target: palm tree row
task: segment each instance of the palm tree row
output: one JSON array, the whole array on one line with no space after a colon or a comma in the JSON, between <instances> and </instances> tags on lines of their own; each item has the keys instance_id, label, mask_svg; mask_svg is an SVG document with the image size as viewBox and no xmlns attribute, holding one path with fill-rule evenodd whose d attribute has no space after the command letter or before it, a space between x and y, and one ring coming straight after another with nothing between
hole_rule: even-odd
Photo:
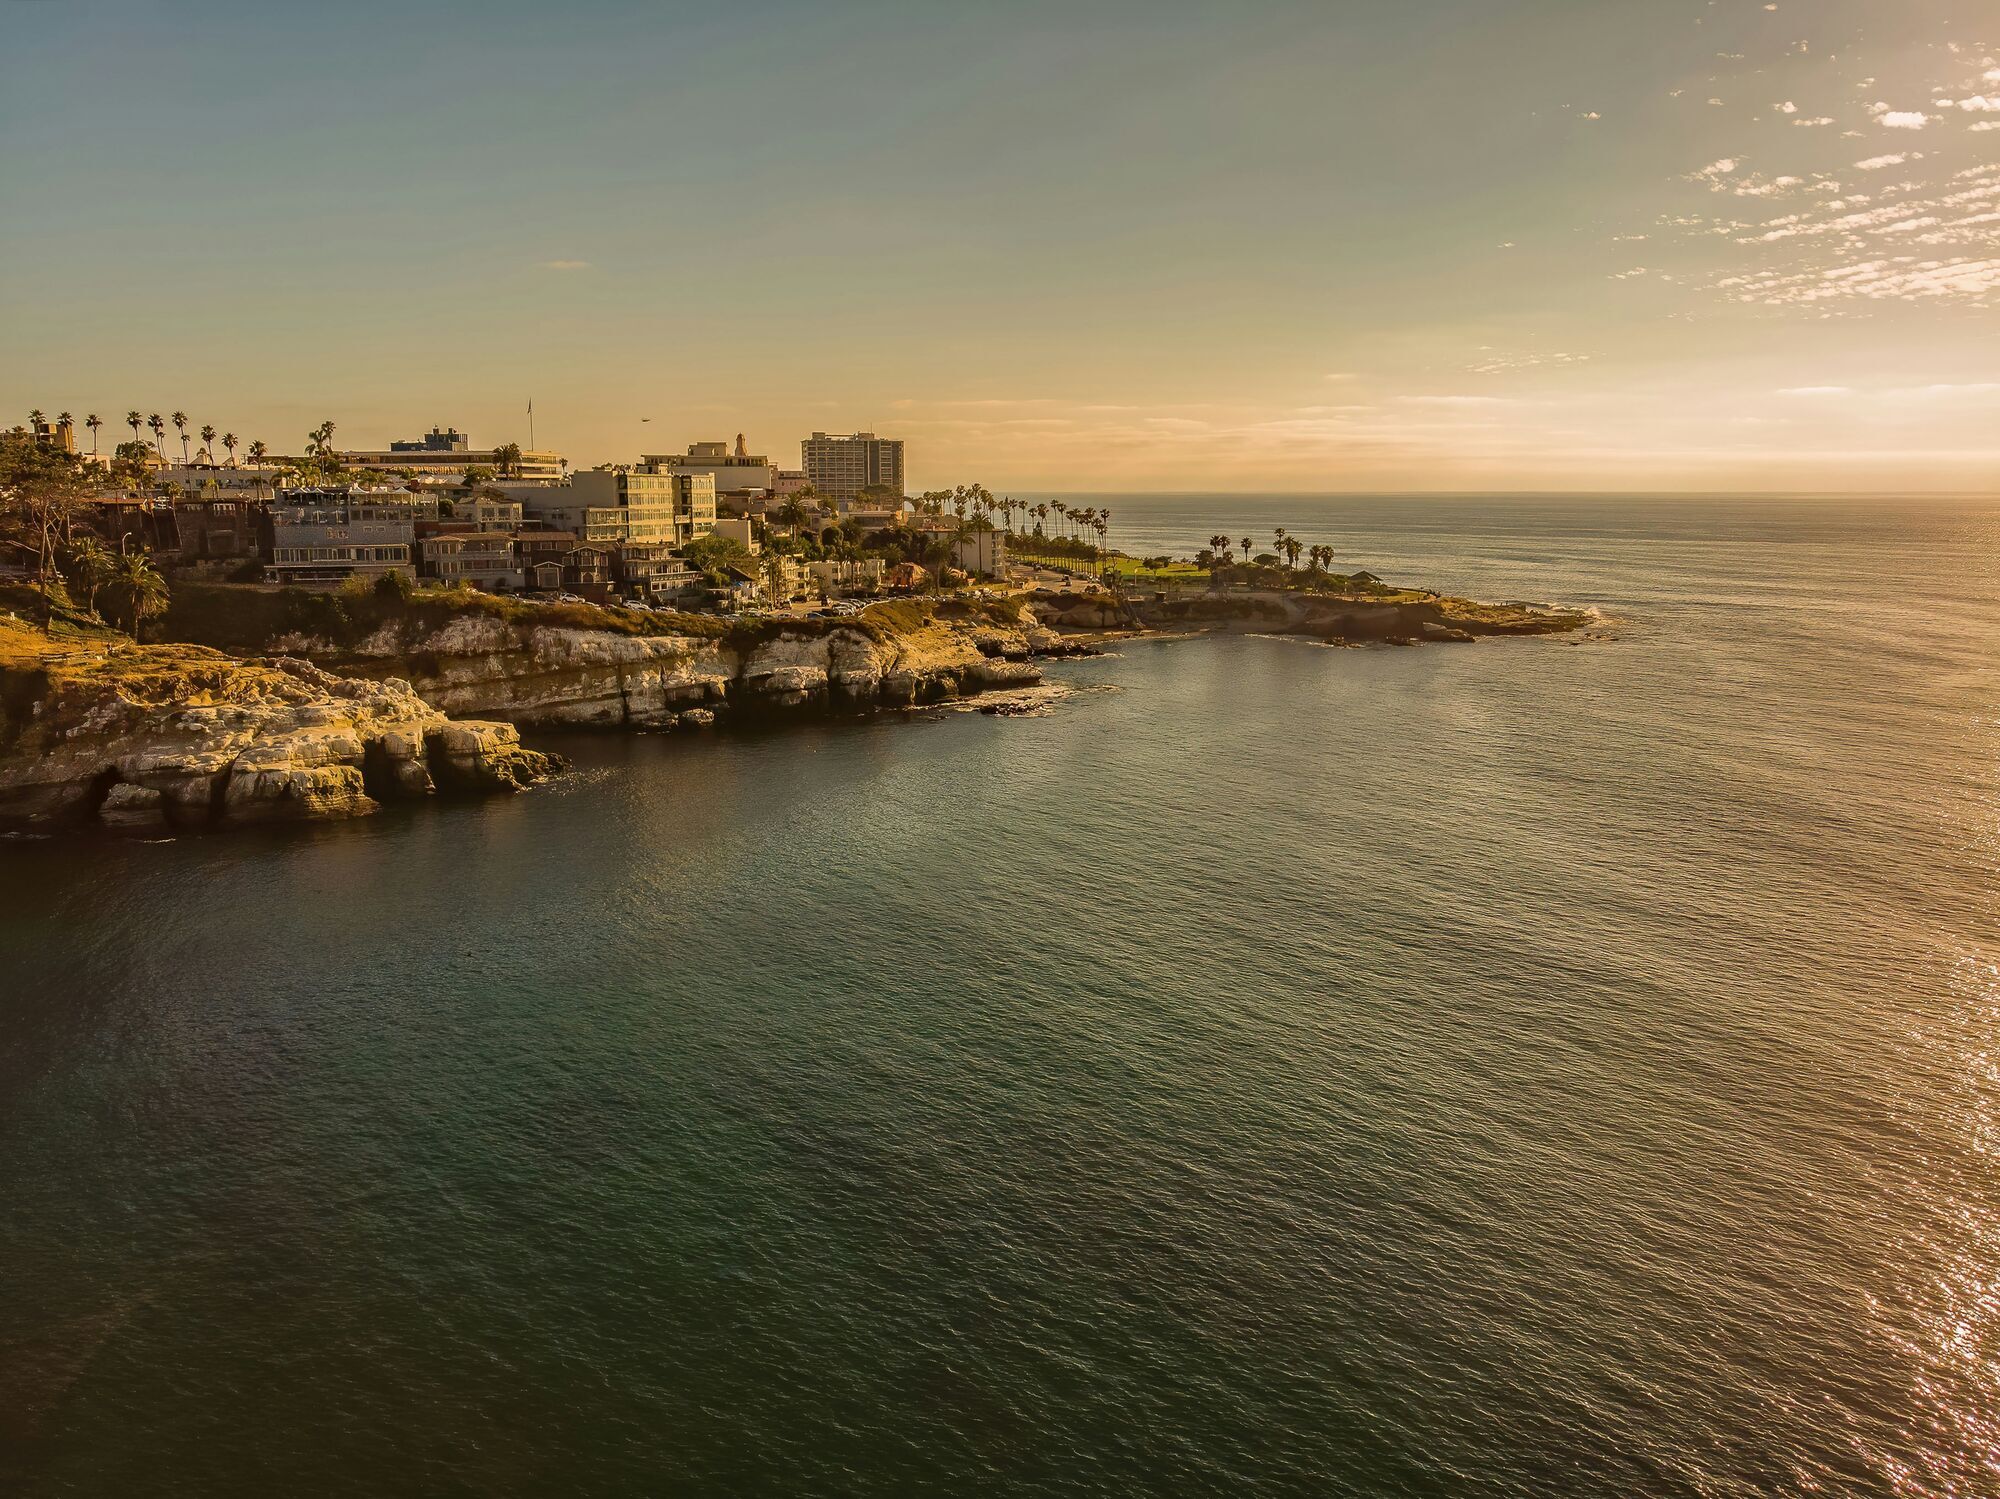
<instances>
[{"instance_id":1,"label":"palm tree row","mask_svg":"<svg viewBox=\"0 0 2000 1499\"><path fill-rule=\"evenodd\" d=\"M1073 507L1061 502L1043 502L1031 506L1024 503L1018 506L1025 519L1033 519L1033 531L1024 539L1032 548L1032 538L1081 542L1094 537L1089 543L1102 552L1111 514L1110 510L1091 507ZM1010 499L1004 502L1010 532L1014 531L1012 516L1016 505Z\"/></svg>"},{"instance_id":2,"label":"palm tree row","mask_svg":"<svg viewBox=\"0 0 2000 1499\"><path fill-rule=\"evenodd\" d=\"M1276 527L1274 533L1274 554L1283 558L1286 565L1296 571L1301 554L1308 558L1308 571L1329 572L1335 554L1332 546L1319 544L1307 546L1283 527ZM1208 539L1207 559L1217 566L1231 566L1234 560L1232 539L1224 533L1217 533ZM1245 535L1240 540L1245 565L1251 564L1254 539Z\"/></svg>"},{"instance_id":3,"label":"palm tree row","mask_svg":"<svg viewBox=\"0 0 2000 1499\"><path fill-rule=\"evenodd\" d=\"M165 462L164 433L169 423L175 428L183 451L183 463L192 463L194 455L190 450L189 419L185 412L177 411L164 418L157 412L148 417L135 409L126 413L125 422L131 429L134 441L139 441L142 428L152 431L155 451ZM229 456L229 464L234 467L234 456L240 440L234 433L218 433L214 425L204 424L197 434L203 446L200 451L212 463L215 443L219 440ZM106 422L97 413L89 413L82 423L91 432L92 456L99 454L99 432ZM74 426L74 418L70 412L62 411L56 417L56 426ZM38 427L45 421L44 411L36 409L29 413L31 424Z\"/></svg>"}]
</instances>

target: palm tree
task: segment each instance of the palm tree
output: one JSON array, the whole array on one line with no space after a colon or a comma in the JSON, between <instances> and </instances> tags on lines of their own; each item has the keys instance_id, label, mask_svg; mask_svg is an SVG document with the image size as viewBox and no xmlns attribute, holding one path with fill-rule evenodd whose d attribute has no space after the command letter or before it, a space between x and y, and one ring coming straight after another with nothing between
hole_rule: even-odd
<instances>
[{"instance_id":1,"label":"palm tree","mask_svg":"<svg viewBox=\"0 0 2000 1499\"><path fill-rule=\"evenodd\" d=\"M247 451L247 457L253 467L261 467L269 453L267 445L262 440L256 440L251 443Z\"/></svg>"},{"instance_id":2,"label":"palm tree","mask_svg":"<svg viewBox=\"0 0 2000 1499\"><path fill-rule=\"evenodd\" d=\"M66 410L58 413L56 420L56 425L59 430L73 425L73 414Z\"/></svg>"},{"instance_id":3,"label":"palm tree","mask_svg":"<svg viewBox=\"0 0 2000 1499\"><path fill-rule=\"evenodd\" d=\"M238 443L238 437L233 433L225 432L220 439L228 455L228 462L230 467L235 467L234 453Z\"/></svg>"},{"instance_id":4,"label":"palm tree","mask_svg":"<svg viewBox=\"0 0 2000 1499\"><path fill-rule=\"evenodd\" d=\"M132 410L127 413L126 422L134 432L134 441L139 440L139 433L144 420L140 412L136 410Z\"/></svg>"},{"instance_id":5,"label":"palm tree","mask_svg":"<svg viewBox=\"0 0 2000 1499\"><path fill-rule=\"evenodd\" d=\"M75 540L70 549L68 573L71 581L84 595L84 605L87 611L95 613L97 594L111 578L117 559L92 536L82 535Z\"/></svg>"},{"instance_id":6,"label":"palm tree","mask_svg":"<svg viewBox=\"0 0 2000 1499\"><path fill-rule=\"evenodd\" d=\"M144 550L120 555L104 586L119 610L130 623L129 628L136 643L144 619L165 611L169 596L165 580L153 565L148 554Z\"/></svg>"},{"instance_id":7,"label":"palm tree","mask_svg":"<svg viewBox=\"0 0 2000 1499\"><path fill-rule=\"evenodd\" d=\"M211 424L204 424L201 428L199 434L210 462L213 463L213 446L218 430Z\"/></svg>"},{"instance_id":8,"label":"palm tree","mask_svg":"<svg viewBox=\"0 0 2000 1499\"><path fill-rule=\"evenodd\" d=\"M102 420L96 413L90 413L85 420L85 425L92 433L92 452L94 457L98 452L98 443L97 434L98 430L103 424Z\"/></svg>"},{"instance_id":9,"label":"palm tree","mask_svg":"<svg viewBox=\"0 0 2000 1499\"><path fill-rule=\"evenodd\" d=\"M1288 536L1281 541L1281 548L1288 561L1290 567L1296 570L1299 556L1304 549L1302 544L1296 537Z\"/></svg>"},{"instance_id":10,"label":"palm tree","mask_svg":"<svg viewBox=\"0 0 2000 1499\"><path fill-rule=\"evenodd\" d=\"M1209 538L1208 546L1212 553L1226 564L1228 559L1230 540L1225 534L1217 533Z\"/></svg>"},{"instance_id":11,"label":"palm tree","mask_svg":"<svg viewBox=\"0 0 2000 1499\"><path fill-rule=\"evenodd\" d=\"M1247 565L1251 562L1253 549L1253 538L1246 535L1241 540L1241 547Z\"/></svg>"},{"instance_id":12,"label":"palm tree","mask_svg":"<svg viewBox=\"0 0 2000 1499\"><path fill-rule=\"evenodd\" d=\"M188 418L185 412L177 411L171 414L170 420L177 430L183 446L184 458L184 464L189 461L188 450L189 439L187 434Z\"/></svg>"},{"instance_id":13,"label":"palm tree","mask_svg":"<svg viewBox=\"0 0 2000 1499\"><path fill-rule=\"evenodd\" d=\"M165 423L163 419L157 412L148 417L146 425L154 433L156 448L163 462L164 460L163 435L165 428Z\"/></svg>"},{"instance_id":14,"label":"palm tree","mask_svg":"<svg viewBox=\"0 0 2000 1499\"><path fill-rule=\"evenodd\" d=\"M39 429L44 424L45 414L40 408L34 408L29 413L31 430Z\"/></svg>"}]
</instances>

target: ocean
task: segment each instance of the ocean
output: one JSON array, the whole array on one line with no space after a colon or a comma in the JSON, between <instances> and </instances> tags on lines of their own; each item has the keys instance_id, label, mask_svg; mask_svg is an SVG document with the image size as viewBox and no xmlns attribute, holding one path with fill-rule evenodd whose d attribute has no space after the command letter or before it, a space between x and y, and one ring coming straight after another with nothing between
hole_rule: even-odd
<instances>
[{"instance_id":1,"label":"ocean","mask_svg":"<svg viewBox=\"0 0 2000 1499\"><path fill-rule=\"evenodd\" d=\"M1970 1496L2000 1492L2000 502L1921 500L1075 496L1111 510L1111 541L1141 554L1284 527L1394 581L1597 608L1600 636L1354 650L1258 636L1136 642L1050 671L1070 692L1032 718L950 711L732 735L561 739L575 769L522 798L398 809L352 824L183 838L0 843L0 1489L21 1496L463 1494Z\"/></svg>"}]
</instances>

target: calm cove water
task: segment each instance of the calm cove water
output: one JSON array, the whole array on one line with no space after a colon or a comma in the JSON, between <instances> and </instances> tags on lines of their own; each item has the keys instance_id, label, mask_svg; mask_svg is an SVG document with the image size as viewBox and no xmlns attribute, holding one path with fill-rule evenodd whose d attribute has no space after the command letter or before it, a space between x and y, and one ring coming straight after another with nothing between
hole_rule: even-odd
<instances>
[{"instance_id":1,"label":"calm cove water","mask_svg":"<svg viewBox=\"0 0 2000 1499\"><path fill-rule=\"evenodd\" d=\"M518 800L398 811L348 826L175 840L0 843L0 1490L21 1495L651 1494L1986 1495L2000 1493L2000 725L2000 505L1940 502L1091 499L1135 552L1286 527L1384 575L1489 596L1595 603L1615 638L1353 651L1257 637L1142 644L1055 671L1076 692L1036 719L957 713L739 737L570 739L575 772Z\"/></svg>"}]
</instances>

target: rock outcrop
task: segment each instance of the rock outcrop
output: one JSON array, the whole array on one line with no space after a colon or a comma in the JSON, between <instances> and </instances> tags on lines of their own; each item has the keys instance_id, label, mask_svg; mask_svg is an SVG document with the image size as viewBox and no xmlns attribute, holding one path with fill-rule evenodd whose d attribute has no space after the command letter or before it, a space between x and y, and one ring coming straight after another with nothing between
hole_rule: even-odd
<instances>
[{"instance_id":1,"label":"rock outcrop","mask_svg":"<svg viewBox=\"0 0 2000 1499\"><path fill-rule=\"evenodd\" d=\"M851 619L751 623L709 633L636 633L537 620L530 609L511 614L468 613L439 624L397 620L344 651L329 642L297 636L280 642L348 673L405 681L422 701L447 714L472 714L530 727L631 727L659 730L705 727L722 718L746 718L811 710L854 714L1039 683L1034 656L1082 650L1010 606L950 613L912 600Z\"/></svg>"},{"instance_id":2,"label":"rock outcrop","mask_svg":"<svg viewBox=\"0 0 2000 1499\"><path fill-rule=\"evenodd\" d=\"M30 636L0 662L7 717L0 725L0 821L34 824L97 820L121 828L226 826L269 821L352 817L374 811L382 800L429 796L438 790L477 793L519 790L552 770L551 758L521 746L513 724L453 722L397 679L353 679L291 657L239 660L199 647L90 644L68 652L37 652Z\"/></svg>"},{"instance_id":3,"label":"rock outcrop","mask_svg":"<svg viewBox=\"0 0 2000 1499\"><path fill-rule=\"evenodd\" d=\"M1482 637L1556 634L1584 627L1590 616L1580 612L1526 604L1482 604L1446 596L1389 591L1379 598L1291 590L1228 588L1133 597L1133 617L1147 628L1232 630L1304 635L1331 642L1397 644L1470 641ZM1034 605L1038 614L1069 629L1077 626L1077 610L1094 606L1043 595Z\"/></svg>"}]
</instances>

